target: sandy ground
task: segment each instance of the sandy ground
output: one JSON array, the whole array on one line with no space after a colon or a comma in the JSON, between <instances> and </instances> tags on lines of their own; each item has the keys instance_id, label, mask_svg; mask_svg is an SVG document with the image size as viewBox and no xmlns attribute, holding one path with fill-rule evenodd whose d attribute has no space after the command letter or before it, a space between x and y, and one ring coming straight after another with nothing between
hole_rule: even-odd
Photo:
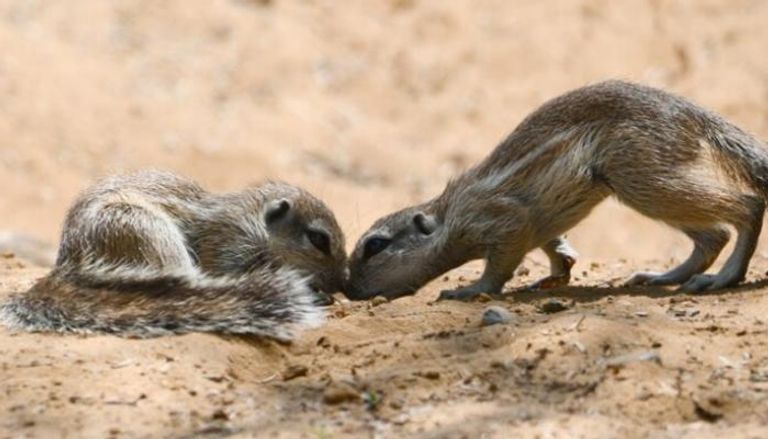
<instances>
[{"instance_id":1,"label":"sandy ground","mask_svg":"<svg viewBox=\"0 0 768 439\"><path fill-rule=\"evenodd\" d=\"M380 0L343 2L278 0L60 1L2 0L0 8L0 244L18 233L54 247L64 212L78 191L101 175L148 167L171 169L194 178L213 190L232 190L263 179L280 179L308 187L334 208L351 244L378 216L436 194L448 178L480 159L537 104L570 88L609 78L624 78L667 88L716 110L763 138L768 137L768 2L751 0L639 1ZM763 280L768 269L768 241L762 239L746 286L720 294L691 296L660 289L623 289L615 286L634 270L669 266L685 257L690 245L678 234L609 201L569 235L581 255L573 287L538 294L519 292L489 303L432 303L440 290L473 278L481 266L473 263L425 287L417 296L383 304L340 303L329 309L328 323L289 345L251 339L198 335L145 340L0 333L0 437L387 436L591 437L610 436L765 437L768 433L768 290ZM45 272L41 249L0 259L0 296L24 289ZM511 324L480 327L481 312L491 304L511 310ZM546 272L541 255L535 253L524 263L529 273L510 282L510 291ZM565 306L561 312L545 313L551 299Z\"/></svg>"},{"instance_id":2,"label":"sandy ground","mask_svg":"<svg viewBox=\"0 0 768 439\"><path fill-rule=\"evenodd\" d=\"M544 293L519 293L487 303L433 302L438 290L476 272L470 266L428 287L417 296L388 303L338 303L329 310L329 323L289 345L243 338L200 334L147 340L1 333L0 351L2 432L10 437L49 437L59 435L98 437L403 437L639 437L764 437L768 428L768 290L764 281L721 294L690 296L658 289L613 288L601 280L623 275L629 267L622 263L592 263L576 286ZM42 270L18 268L19 260L6 259L2 268L4 291L23 288ZM497 305L512 312L510 324L481 327L482 310ZM546 272L540 268L532 268L531 278ZM768 269L768 261L763 258L756 265Z\"/></svg>"}]
</instances>

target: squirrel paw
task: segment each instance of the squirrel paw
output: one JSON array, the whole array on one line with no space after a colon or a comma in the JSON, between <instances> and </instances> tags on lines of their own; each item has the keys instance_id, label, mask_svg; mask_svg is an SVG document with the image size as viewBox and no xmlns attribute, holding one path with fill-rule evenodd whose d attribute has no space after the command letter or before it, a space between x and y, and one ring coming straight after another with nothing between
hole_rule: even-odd
<instances>
[{"instance_id":1,"label":"squirrel paw","mask_svg":"<svg viewBox=\"0 0 768 439\"><path fill-rule=\"evenodd\" d=\"M632 275L624 284L624 286L652 285L668 285L674 283L664 277L662 273L654 272L637 272Z\"/></svg>"},{"instance_id":2,"label":"squirrel paw","mask_svg":"<svg viewBox=\"0 0 768 439\"><path fill-rule=\"evenodd\" d=\"M743 276L725 276L721 273L716 275L708 274L698 274L691 277L688 281L678 288L678 291L689 292L699 292L707 290L710 291L734 286L743 280Z\"/></svg>"},{"instance_id":3,"label":"squirrel paw","mask_svg":"<svg viewBox=\"0 0 768 439\"><path fill-rule=\"evenodd\" d=\"M639 272L632 275L624 284L624 286L636 286L640 285L653 286L662 286L675 285L692 279L690 273L673 273Z\"/></svg>"},{"instance_id":4,"label":"squirrel paw","mask_svg":"<svg viewBox=\"0 0 768 439\"><path fill-rule=\"evenodd\" d=\"M693 275L687 282L686 282L678 288L678 291L687 292L700 292L711 288L714 284L716 280L717 275L705 274Z\"/></svg>"},{"instance_id":5,"label":"squirrel paw","mask_svg":"<svg viewBox=\"0 0 768 439\"><path fill-rule=\"evenodd\" d=\"M314 291L315 296L312 304L322 307L333 305L335 302L335 298L331 295L325 293L321 291Z\"/></svg>"},{"instance_id":6,"label":"squirrel paw","mask_svg":"<svg viewBox=\"0 0 768 439\"><path fill-rule=\"evenodd\" d=\"M567 286L570 280L570 275L559 275L555 276L548 276L532 283L525 287L528 290L535 290L548 289L560 287Z\"/></svg>"},{"instance_id":7,"label":"squirrel paw","mask_svg":"<svg viewBox=\"0 0 768 439\"><path fill-rule=\"evenodd\" d=\"M439 301L444 300L470 301L483 292L477 291L466 290L459 288L461 289L449 290L442 290L437 300Z\"/></svg>"},{"instance_id":8,"label":"squirrel paw","mask_svg":"<svg viewBox=\"0 0 768 439\"><path fill-rule=\"evenodd\" d=\"M500 293L504 283L499 284L495 282L491 282L486 279L481 278L474 283L466 286L450 290L442 290L437 300L449 300L470 301L484 293L491 295L495 295Z\"/></svg>"}]
</instances>

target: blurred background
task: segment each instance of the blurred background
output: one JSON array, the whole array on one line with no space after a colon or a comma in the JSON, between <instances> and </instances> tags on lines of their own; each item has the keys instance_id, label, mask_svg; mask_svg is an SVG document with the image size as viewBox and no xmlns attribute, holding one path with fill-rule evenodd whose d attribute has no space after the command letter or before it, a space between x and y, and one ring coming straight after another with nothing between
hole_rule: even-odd
<instances>
[{"instance_id":1,"label":"blurred background","mask_svg":"<svg viewBox=\"0 0 768 439\"><path fill-rule=\"evenodd\" d=\"M365 0L340 2L331 0L1 0L0 13L0 233L23 234L55 245L66 208L80 190L104 174L150 167L175 170L216 191L234 190L265 179L279 179L307 187L333 207L351 244L378 216L436 195L449 178L484 157L528 113L544 101L569 89L610 78L621 78L667 88L724 114L737 124L765 139L768 130L768 1L758 0L518 0ZM591 259L684 257L689 245L678 234L609 202L570 234L578 250Z\"/></svg>"}]
</instances>

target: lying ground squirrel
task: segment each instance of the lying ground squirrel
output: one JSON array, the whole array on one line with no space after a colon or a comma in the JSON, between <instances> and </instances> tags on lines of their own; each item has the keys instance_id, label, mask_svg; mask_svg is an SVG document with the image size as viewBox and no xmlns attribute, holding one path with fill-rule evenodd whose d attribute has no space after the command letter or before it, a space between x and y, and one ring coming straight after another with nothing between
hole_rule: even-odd
<instances>
[{"instance_id":1,"label":"lying ground squirrel","mask_svg":"<svg viewBox=\"0 0 768 439\"><path fill-rule=\"evenodd\" d=\"M449 183L441 195L423 204L410 207L380 219L360 239L350 259L351 276L346 288L348 297L362 300L379 294L392 298L412 293L433 278L472 259L484 258L487 264L481 278L468 286L441 293L441 298L468 299L482 292L499 293L527 252L541 246L551 261L552 277L545 282L566 283L576 255L560 235L581 221L600 201L611 195L639 212L677 228L691 238L695 248L688 259L667 273L637 273L629 280L629 284L678 285L685 291L712 290L735 285L744 279L761 228L768 188L768 151L759 141L719 116L677 96L650 87L618 81L610 81L571 91L546 103L526 118L485 160ZM738 234L734 251L717 275L702 274L714 261L730 237L726 225L732 225Z\"/></svg>"},{"instance_id":2,"label":"lying ground squirrel","mask_svg":"<svg viewBox=\"0 0 768 439\"><path fill-rule=\"evenodd\" d=\"M148 171L130 175L106 178L83 193L69 211L64 226L56 264L50 274L36 283L29 291L12 296L0 309L0 319L12 328L36 331L102 332L135 337L144 337L195 331L256 334L282 339L290 338L295 327L318 324L322 317L314 289L332 293L342 286L346 260L343 235L331 211L320 201L307 192L284 183L269 183L230 194L211 194L195 183L170 173Z\"/></svg>"}]
</instances>

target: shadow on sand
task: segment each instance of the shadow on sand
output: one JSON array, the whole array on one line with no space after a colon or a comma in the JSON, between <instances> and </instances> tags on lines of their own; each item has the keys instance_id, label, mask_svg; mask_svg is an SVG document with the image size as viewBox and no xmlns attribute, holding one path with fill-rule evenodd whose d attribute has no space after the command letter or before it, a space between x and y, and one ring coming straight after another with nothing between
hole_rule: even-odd
<instances>
[{"instance_id":1,"label":"shadow on sand","mask_svg":"<svg viewBox=\"0 0 768 439\"><path fill-rule=\"evenodd\" d=\"M579 303L585 303L594 302L606 297L619 295L632 296L642 296L652 298L676 297L725 296L745 293L768 287L768 279L758 280L741 284L735 287L712 291L706 291L698 293L690 293L678 291L673 287L639 286L567 286L548 289L532 290L525 287L511 290L493 297L496 299L513 301L519 303L527 303L536 302L548 298L567 298Z\"/></svg>"}]
</instances>

